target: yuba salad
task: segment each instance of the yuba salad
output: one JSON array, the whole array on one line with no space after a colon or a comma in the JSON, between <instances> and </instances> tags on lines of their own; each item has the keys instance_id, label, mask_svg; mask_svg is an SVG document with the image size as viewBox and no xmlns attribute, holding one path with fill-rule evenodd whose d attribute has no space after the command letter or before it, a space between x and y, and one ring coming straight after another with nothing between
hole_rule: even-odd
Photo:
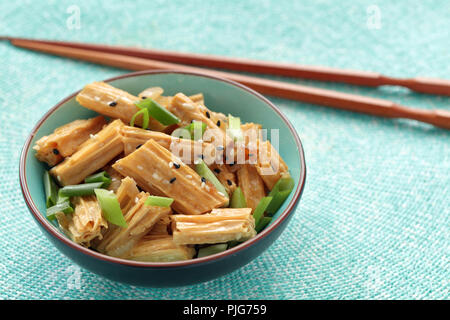
<instances>
[{"instance_id":1,"label":"yuba salad","mask_svg":"<svg viewBox=\"0 0 450 320\"><path fill-rule=\"evenodd\" d=\"M34 148L38 159L48 164L49 170L44 173L43 182L46 198L47 218L57 224L72 241L107 255L136 261L162 262L192 259L221 252L251 238L264 229L289 195L295 185L287 166L271 143L263 138L262 125L255 123L241 123L240 118L213 111L206 107L201 93L190 96L180 93L173 96L163 96L163 88L151 87L136 96L105 83L95 82L87 85L75 98L81 106L96 111L99 115L93 118L76 120L56 129L53 133L38 140Z\"/></svg>"}]
</instances>

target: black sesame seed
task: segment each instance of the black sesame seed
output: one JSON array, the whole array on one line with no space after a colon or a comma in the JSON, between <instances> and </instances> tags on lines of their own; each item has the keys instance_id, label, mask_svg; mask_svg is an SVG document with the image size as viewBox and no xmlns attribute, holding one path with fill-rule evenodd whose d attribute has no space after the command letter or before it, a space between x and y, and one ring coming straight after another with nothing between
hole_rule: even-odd
<instances>
[{"instance_id":1,"label":"black sesame seed","mask_svg":"<svg viewBox=\"0 0 450 320\"><path fill-rule=\"evenodd\" d=\"M214 171L215 172L218 174L220 174L221 170L217 168L215 168Z\"/></svg>"},{"instance_id":2,"label":"black sesame seed","mask_svg":"<svg viewBox=\"0 0 450 320\"><path fill-rule=\"evenodd\" d=\"M219 119L217 122L217 126L220 127L221 123Z\"/></svg>"},{"instance_id":3,"label":"black sesame seed","mask_svg":"<svg viewBox=\"0 0 450 320\"><path fill-rule=\"evenodd\" d=\"M227 178L227 183L230 187L232 185L232 181L228 179Z\"/></svg>"},{"instance_id":4,"label":"black sesame seed","mask_svg":"<svg viewBox=\"0 0 450 320\"><path fill-rule=\"evenodd\" d=\"M199 154L201 155L198 155L198 158L204 159L204 155L203 154Z\"/></svg>"},{"instance_id":5,"label":"black sesame seed","mask_svg":"<svg viewBox=\"0 0 450 320\"><path fill-rule=\"evenodd\" d=\"M143 96L142 99L146 99L148 97Z\"/></svg>"},{"instance_id":6,"label":"black sesame seed","mask_svg":"<svg viewBox=\"0 0 450 320\"><path fill-rule=\"evenodd\" d=\"M173 183L176 179L176 177L173 178L168 182Z\"/></svg>"},{"instance_id":7,"label":"black sesame seed","mask_svg":"<svg viewBox=\"0 0 450 320\"><path fill-rule=\"evenodd\" d=\"M142 145L143 144L139 144L136 148L137 149L141 147Z\"/></svg>"},{"instance_id":8,"label":"black sesame seed","mask_svg":"<svg viewBox=\"0 0 450 320\"><path fill-rule=\"evenodd\" d=\"M109 103L110 108L111 107L115 107L117 104L117 102L113 101Z\"/></svg>"},{"instance_id":9,"label":"black sesame seed","mask_svg":"<svg viewBox=\"0 0 450 320\"><path fill-rule=\"evenodd\" d=\"M53 152L56 156L57 155L59 154L59 150L55 148L54 147Z\"/></svg>"},{"instance_id":10,"label":"black sesame seed","mask_svg":"<svg viewBox=\"0 0 450 320\"><path fill-rule=\"evenodd\" d=\"M230 163L229 166L234 166L235 163Z\"/></svg>"},{"instance_id":11,"label":"black sesame seed","mask_svg":"<svg viewBox=\"0 0 450 320\"><path fill-rule=\"evenodd\" d=\"M207 110L206 112L206 116L209 120L210 116L210 114Z\"/></svg>"},{"instance_id":12,"label":"black sesame seed","mask_svg":"<svg viewBox=\"0 0 450 320\"><path fill-rule=\"evenodd\" d=\"M201 177L201 181L205 183L206 183L206 179L203 177Z\"/></svg>"},{"instance_id":13,"label":"black sesame seed","mask_svg":"<svg viewBox=\"0 0 450 320\"><path fill-rule=\"evenodd\" d=\"M176 163L173 163L173 166L177 169L181 168L180 167L180 165Z\"/></svg>"}]
</instances>

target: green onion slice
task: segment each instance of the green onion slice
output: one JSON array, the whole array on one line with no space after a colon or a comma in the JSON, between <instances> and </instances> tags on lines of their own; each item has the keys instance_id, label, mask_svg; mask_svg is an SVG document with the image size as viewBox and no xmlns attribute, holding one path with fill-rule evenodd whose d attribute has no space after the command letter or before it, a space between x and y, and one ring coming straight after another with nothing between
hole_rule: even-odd
<instances>
[{"instance_id":1,"label":"green onion slice","mask_svg":"<svg viewBox=\"0 0 450 320\"><path fill-rule=\"evenodd\" d=\"M273 198L267 209L267 213L272 217L275 213L282 205L292 191L294 187L294 180L290 177L283 177L279 179L270 192L268 196Z\"/></svg>"},{"instance_id":2,"label":"green onion slice","mask_svg":"<svg viewBox=\"0 0 450 320\"><path fill-rule=\"evenodd\" d=\"M224 243L226 244L217 244L205 247L199 249L197 258L198 257L199 258L215 254L225 251L228 247L228 244Z\"/></svg>"},{"instance_id":3,"label":"green onion slice","mask_svg":"<svg viewBox=\"0 0 450 320\"><path fill-rule=\"evenodd\" d=\"M94 190L102 187L104 183L102 182L95 182L93 183L88 183L76 185L69 185L64 187L59 190L59 194L62 198L63 196L68 197L79 196L92 195L94 194Z\"/></svg>"},{"instance_id":4,"label":"green onion slice","mask_svg":"<svg viewBox=\"0 0 450 320\"><path fill-rule=\"evenodd\" d=\"M69 201L64 201L59 203L58 203L55 205L48 208L47 209L46 213L47 219L51 221L55 219L57 213L62 212L65 214L72 213L74 210Z\"/></svg>"},{"instance_id":5,"label":"green onion slice","mask_svg":"<svg viewBox=\"0 0 450 320\"><path fill-rule=\"evenodd\" d=\"M58 186L50 175L48 171L45 171L43 177L44 184L44 188L46 200L46 207L48 208L56 204L57 203L58 195Z\"/></svg>"},{"instance_id":6,"label":"green onion slice","mask_svg":"<svg viewBox=\"0 0 450 320\"><path fill-rule=\"evenodd\" d=\"M253 214L253 216L255 220L255 225L256 227L259 223L261 218L263 217L264 213L272 200L272 197L268 196L261 199L254 211Z\"/></svg>"},{"instance_id":7,"label":"green onion slice","mask_svg":"<svg viewBox=\"0 0 450 320\"><path fill-rule=\"evenodd\" d=\"M162 124L165 125L170 125L179 123L181 120L165 108L152 99L148 98L134 103L135 105L142 110L147 109L148 115L152 117Z\"/></svg>"},{"instance_id":8,"label":"green onion slice","mask_svg":"<svg viewBox=\"0 0 450 320\"><path fill-rule=\"evenodd\" d=\"M246 208L247 206L245 197L240 187L237 187L233 193L231 198L231 202L230 207L233 208Z\"/></svg>"},{"instance_id":9,"label":"green onion slice","mask_svg":"<svg viewBox=\"0 0 450 320\"><path fill-rule=\"evenodd\" d=\"M259 222L257 226L256 224L255 231L259 233L261 231L271 222L272 218L270 217L262 217Z\"/></svg>"},{"instance_id":10,"label":"green onion slice","mask_svg":"<svg viewBox=\"0 0 450 320\"><path fill-rule=\"evenodd\" d=\"M87 183L103 182L103 186L102 187L106 188L110 185L111 181L111 177L110 176L106 171L103 171L96 174L94 174L85 178L84 182Z\"/></svg>"},{"instance_id":11,"label":"green onion slice","mask_svg":"<svg viewBox=\"0 0 450 320\"><path fill-rule=\"evenodd\" d=\"M120 205L116 196L113 192L103 189L94 189L98 201L102 210L103 215L106 220L118 226L123 227L127 227L127 224L121 210Z\"/></svg>"},{"instance_id":12,"label":"green onion slice","mask_svg":"<svg viewBox=\"0 0 450 320\"><path fill-rule=\"evenodd\" d=\"M133 115L131 120L130 122L130 126L134 126L135 120L138 115L142 114L143 117L142 126L143 129L147 129L149 124L149 114L148 109L141 109Z\"/></svg>"},{"instance_id":13,"label":"green onion slice","mask_svg":"<svg viewBox=\"0 0 450 320\"><path fill-rule=\"evenodd\" d=\"M145 204L150 206L167 207L171 207L169 206L173 203L174 199L166 197L154 196L149 196L145 202Z\"/></svg>"},{"instance_id":14,"label":"green onion slice","mask_svg":"<svg viewBox=\"0 0 450 320\"><path fill-rule=\"evenodd\" d=\"M196 165L196 172L202 177L211 182L218 191L224 195L222 196L229 198L228 194L225 187L223 186L214 174L208 167L203 160L200 160Z\"/></svg>"},{"instance_id":15,"label":"green onion slice","mask_svg":"<svg viewBox=\"0 0 450 320\"><path fill-rule=\"evenodd\" d=\"M191 124L183 128L189 130L191 137L192 140L198 140L202 139L203 135L206 130L207 126L205 122L204 124L203 122L194 120Z\"/></svg>"},{"instance_id":16,"label":"green onion slice","mask_svg":"<svg viewBox=\"0 0 450 320\"><path fill-rule=\"evenodd\" d=\"M243 140L243 136L241 128L241 122L239 117L233 117L230 113L228 116L228 125L227 134L235 141L241 141Z\"/></svg>"}]
</instances>

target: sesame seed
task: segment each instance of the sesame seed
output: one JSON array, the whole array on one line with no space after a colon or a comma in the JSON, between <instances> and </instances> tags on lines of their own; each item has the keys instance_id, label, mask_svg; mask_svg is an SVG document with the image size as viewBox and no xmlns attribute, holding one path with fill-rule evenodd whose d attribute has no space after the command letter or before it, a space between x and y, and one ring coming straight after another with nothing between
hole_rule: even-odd
<instances>
[{"instance_id":1,"label":"sesame seed","mask_svg":"<svg viewBox=\"0 0 450 320\"><path fill-rule=\"evenodd\" d=\"M201 180L203 183L207 181L206 180L204 177L201 177Z\"/></svg>"},{"instance_id":2,"label":"sesame seed","mask_svg":"<svg viewBox=\"0 0 450 320\"><path fill-rule=\"evenodd\" d=\"M169 168L172 168L174 164L173 162L169 162Z\"/></svg>"},{"instance_id":3,"label":"sesame seed","mask_svg":"<svg viewBox=\"0 0 450 320\"><path fill-rule=\"evenodd\" d=\"M210 116L210 114L207 110L206 112L206 116L209 120Z\"/></svg>"},{"instance_id":4,"label":"sesame seed","mask_svg":"<svg viewBox=\"0 0 450 320\"><path fill-rule=\"evenodd\" d=\"M207 185L205 185L206 190L209 191L210 191L210 187Z\"/></svg>"},{"instance_id":5,"label":"sesame seed","mask_svg":"<svg viewBox=\"0 0 450 320\"><path fill-rule=\"evenodd\" d=\"M144 96L143 95L142 99L146 99L148 97Z\"/></svg>"},{"instance_id":6,"label":"sesame seed","mask_svg":"<svg viewBox=\"0 0 450 320\"><path fill-rule=\"evenodd\" d=\"M56 155L60 154L59 153L58 149L54 148L53 151L54 154Z\"/></svg>"},{"instance_id":7,"label":"sesame seed","mask_svg":"<svg viewBox=\"0 0 450 320\"><path fill-rule=\"evenodd\" d=\"M230 187L232 185L232 181L228 179L227 178L227 183Z\"/></svg>"},{"instance_id":8,"label":"sesame seed","mask_svg":"<svg viewBox=\"0 0 450 320\"><path fill-rule=\"evenodd\" d=\"M139 200L138 197L135 197L135 202L136 204Z\"/></svg>"},{"instance_id":9,"label":"sesame seed","mask_svg":"<svg viewBox=\"0 0 450 320\"><path fill-rule=\"evenodd\" d=\"M110 108L111 107L115 107L117 104L117 102L113 101L109 103Z\"/></svg>"},{"instance_id":10,"label":"sesame seed","mask_svg":"<svg viewBox=\"0 0 450 320\"><path fill-rule=\"evenodd\" d=\"M220 127L221 123L219 119L217 122L217 126Z\"/></svg>"},{"instance_id":11,"label":"sesame seed","mask_svg":"<svg viewBox=\"0 0 450 320\"><path fill-rule=\"evenodd\" d=\"M143 167L140 165L139 165L136 167L140 170L143 170Z\"/></svg>"},{"instance_id":12,"label":"sesame seed","mask_svg":"<svg viewBox=\"0 0 450 320\"><path fill-rule=\"evenodd\" d=\"M169 181L165 179L163 181L164 184L169 184Z\"/></svg>"},{"instance_id":13,"label":"sesame seed","mask_svg":"<svg viewBox=\"0 0 450 320\"><path fill-rule=\"evenodd\" d=\"M180 165L174 162L173 165L176 169L179 169L180 167Z\"/></svg>"},{"instance_id":14,"label":"sesame seed","mask_svg":"<svg viewBox=\"0 0 450 320\"><path fill-rule=\"evenodd\" d=\"M230 163L229 166L234 166L235 163Z\"/></svg>"},{"instance_id":15,"label":"sesame seed","mask_svg":"<svg viewBox=\"0 0 450 320\"><path fill-rule=\"evenodd\" d=\"M173 183L176 179L176 177L173 178L168 182Z\"/></svg>"},{"instance_id":16,"label":"sesame seed","mask_svg":"<svg viewBox=\"0 0 450 320\"><path fill-rule=\"evenodd\" d=\"M100 101L100 98L97 96L95 96L94 99L96 101Z\"/></svg>"},{"instance_id":17,"label":"sesame seed","mask_svg":"<svg viewBox=\"0 0 450 320\"><path fill-rule=\"evenodd\" d=\"M201 184L201 188L204 188L206 184L204 183L206 182L202 182Z\"/></svg>"},{"instance_id":18,"label":"sesame seed","mask_svg":"<svg viewBox=\"0 0 450 320\"><path fill-rule=\"evenodd\" d=\"M143 144L139 144L136 148L137 149L139 149L142 145Z\"/></svg>"},{"instance_id":19,"label":"sesame seed","mask_svg":"<svg viewBox=\"0 0 450 320\"><path fill-rule=\"evenodd\" d=\"M190 175L186 175L186 178L191 179L192 179L192 176Z\"/></svg>"},{"instance_id":20,"label":"sesame seed","mask_svg":"<svg viewBox=\"0 0 450 320\"><path fill-rule=\"evenodd\" d=\"M215 168L214 171L215 172L218 174L222 173L221 172L221 170L217 168Z\"/></svg>"},{"instance_id":21,"label":"sesame seed","mask_svg":"<svg viewBox=\"0 0 450 320\"><path fill-rule=\"evenodd\" d=\"M218 191L218 194L222 195L220 196L225 196L222 192Z\"/></svg>"}]
</instances>

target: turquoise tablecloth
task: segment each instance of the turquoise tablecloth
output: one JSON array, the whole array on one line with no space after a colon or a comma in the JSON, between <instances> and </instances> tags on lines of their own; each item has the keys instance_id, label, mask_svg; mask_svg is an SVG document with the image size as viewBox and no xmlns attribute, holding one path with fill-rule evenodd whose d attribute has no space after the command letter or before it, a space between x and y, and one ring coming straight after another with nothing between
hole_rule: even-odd
<instances>
[{"instance_id":1,"label":"turquoise tablecloth","mask_svg":"<svg viewBox=\"0 0 450 320\"><path fill-rule=\"evenodd\" d=\"M111 282L79 268L56 250L43 235L27 211L18 185L18 165L20 150L30 129L47 110L61 99L91 81L105 79L126 71L58 58L15 48L5 42L0 42L0 200L0 297L12 299L115 299L122 298L179 299L208 298L219 299L242 298L306 299L403 298L449 298L450 136L448 132L410 121L389 120L279 99L272 99L288 116L298 131L305 148L308 176L302 200L289 227L274 245L256 260L236 272L208 283L173 289L146 289ZM260 1L126 1L56 1L0 1L0 34L29 37L129 45L357 69L372 70L399 77L423 75L450 79L450 1ZM317 86L389 99L412 107L449 109L449 98L415 94L399 88L368 89L335 84L325 84L294 80ZM79 10L81 19L79 30L73 16Z\"/></svg>"}]
</instances>

